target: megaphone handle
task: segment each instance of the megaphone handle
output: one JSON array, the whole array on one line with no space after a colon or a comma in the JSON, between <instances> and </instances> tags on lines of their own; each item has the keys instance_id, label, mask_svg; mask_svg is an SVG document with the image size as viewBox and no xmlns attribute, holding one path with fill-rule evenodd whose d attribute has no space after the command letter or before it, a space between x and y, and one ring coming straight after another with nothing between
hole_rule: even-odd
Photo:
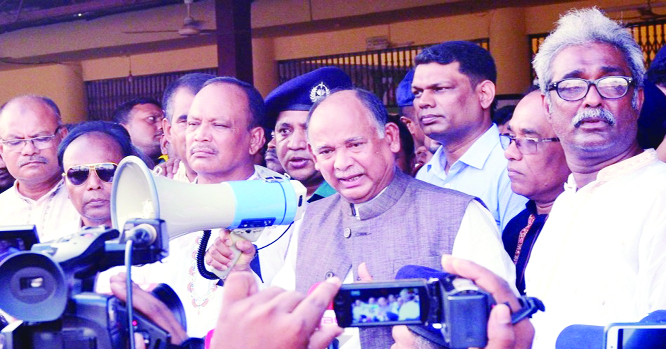
<instances>
[{"instance_id":1,"label":"megaphone handle","mask_svg":"<svg viewBox=\"0 0 666 349\"><path fill-rule=\"evenodd\" d=\"M214 268L211 270L216 276L222 280L225 280L229 273L235 265L240 257L241 253L236 246L236 242L241 240L245 240L244 238L236 234L231 234L230 237L232 244L230 248L233 254L230 265L226 270L222 271Z\"/></svg>"}]
</instances>

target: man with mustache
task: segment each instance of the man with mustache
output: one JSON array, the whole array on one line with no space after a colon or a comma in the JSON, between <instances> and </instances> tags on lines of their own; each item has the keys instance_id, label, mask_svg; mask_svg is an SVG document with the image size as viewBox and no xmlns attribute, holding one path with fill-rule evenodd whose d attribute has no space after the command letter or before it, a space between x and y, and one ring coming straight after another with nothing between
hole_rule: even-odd
<instances>
[{"instance_id":1,"label":"man with mustache","mask_svg":"<svg viewBox=\"0 0 666 349\"><path fill-rule=\"evenodd\" d=\"M292 273L292 286L304 293L315 283L336 275L346 282L360 281L363 273L372 275L377 282L393 280L397 271L407 263L439 268L442 254L450 254L474 260L497 273L513 286L514 280L514 267L502 246L494 220L488 211L474 198L459 192L441 188L416 180L397 169L395 155L400 149L397 125L387 121L388 115L380 99L366 90L352 89L335 92L312 107L307 124L309 147L316 165L326 180L339 193L311 204L306 211L300 230L296 263ZM362 348L387 348L393 342L389 328L360 329L360 340Z\"/></svg>"},{"instance_id":2,"label":"man with mustache","mask_svg":"<svg viewBox=\"0 0 666 349\"><path fill-rule=\"evenodd\" d=\"M0 155L0 193L1 193L10 188L13 184L15 179L13 178L7 169L7 167L4 161Z\"/></svg>"},{"instance_id":3,"label":"man with mustache","mask_svg":"<svg viewBox=\"0 0 666 349\"><path fill-rule=\"evenodd\" d=\"M525 285L524 274L533 246L536 241L557 196L564 190L563 185L571 171L568 168L562 147L547 120L540 91L533 91L525 96L516 107L511 120L506 124L507 132L499 136L508 162L508 172L513 192L529 199L525 209L513 218L504 230L502 236L504 247L516 266L516 287L524 295Z\"/></svg>"},{"instance_id":4,"label":"man with mustache","mask_svg":"<svg viewBox=\"0 0 666 349\"><path fill-rule=\"evenodd\" d=\"M307 148L306 122L309 109L317 101L329 95L332 90L352 87L352 82L345 72L335 67L324 67L302 75L283 84L270 93L266 98L266 105L268 112L267 128L274 129L275 148L278 159L289 176L301 182L306 188L309 201L314 201L331 195L336 192L324 180L321 174L315 167L313 159Z\"/></svg>"},{"instance_id":5,"label":"man with mustache","mask_svg":"<svg viewBox=\"0 0 666 349\"><path fill-rule=\"evenodd\" d=\"M546 223L534 247L526 272L526 294L540 298L549 310L532 318L536 333L534 348L553 348L558 335L567 325L578 324L603 326L613 322L636 322L654 310L666 309L666 259L663 254L666 240L666 164L658 160L654 149L642 150L637 141L637 121L644 99L643 85L644 75L643 54L630 33L621 25L604 16L598 9L594 8L571 12L561 18L555 31L546 38L533 62L538 77L548 120L561 143L571 172L563 193L556 199Z\"/></svg>"},{"instance_id":6,"label":"man with mustache","mask_svg":"<svg viewBox=\"0 0 666 349\"><path fill-rule=\"evenodd\" d=\"M161 154L160 140L163 134L162 123L164 116L162 108L159 102L151 98L137 98L121 104L114 112L113 120L125 127L128 131L132 140L133 145L143 154L142 159L147 162L148 168L153 168L159 161Z\"/></svg>"},{"instance_id":7,"label":"man with mustache","mask_svg":"<svg viewBox=\"0 0 666 349\"><path fill-rule=\"evenodd\" d=\"M500 144L498 127L490 120L494 105L496 74L495 63L489 52L474 43L463 41L452 41L425 48L415 59L416 65L412 87L415 98L413 103L425 135L442 144L431 158L418 172L416 178L441 187L457 190L480 198L492 214L501 232L511 219L523 209L527 199L512 192L506 168L507 163Z\"/></svg>"},{"instance_id":8,"label":"man with mustache","mask_svg":"<svg viewBox=\"0 0 666 349\"><path fill-rule=\"evenodd\" d=\"M123 127L114 123L99 121L93 121L81 124L73 128L64 139L58 148L58 160L64 171L65 184L70 200L81 216L81 226L96 226L103 225L111 227L110 201L113 177L118 164L123 158L134 154L134 152L129 135Z\"/></svg>"},{"instance_id":9,"label":"man with mustache","mask_svg":"<svg viewBox=\"0 0 666 349\"><path fill-rule=\"evenodd\" d=\"M0 194L0 225L19 225L28 224L35 225L41 241L56 239L58 233L65 232L73 233L79 230L79 214L68 199L56 154L57 147L68 131L62 124L60 112L56 104L50 99L45 97L29 95L14 98L5 104L0 111L0 152L9 172L16 180L13 187Z\"/></svg>"},{"instance_id":10,"label":"man with mustache","mask_svg":"<svg viewBox=\"0 0 666 349\"><path fill-rule=\"evenodd\" d=\"M231 77L219 77L208 80L194 97L188 112L185 136L187 162L197 175L193 182L200 184L215 184L227 181L256 180L280 175L264 167L254 165L254 158L264 144L265 105L262 97L253 86ZM208 280L201 276L196 266L196 256L203 234L195 232L195 239L177 239L182 242L177 249L172 248L165 263L155 265L147 274L148 281L164 282L171 286L184 304L188 325L188 335L201 338L213 327L222 302L222 288L218 284L218 280ZM252 266L263 282L269 283L282 265L290 237L290 232L285 225L265 228L255 244L261 249ZM231 255L229 234L222 230L214 230L208 245L208 250L205 260L208 268L226 270ZM236 242L236 248L245 253L241 257L235 270L250 270L250 266L255 249L249 241Z\"/></svg>"}]
</instances>

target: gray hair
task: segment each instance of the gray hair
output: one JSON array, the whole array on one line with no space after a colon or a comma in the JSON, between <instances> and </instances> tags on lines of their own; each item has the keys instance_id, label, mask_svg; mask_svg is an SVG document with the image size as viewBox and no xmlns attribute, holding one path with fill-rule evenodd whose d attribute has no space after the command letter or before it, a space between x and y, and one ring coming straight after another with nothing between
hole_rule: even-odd
<instances>
[{"instance_id":1,"label":"gray hair","mask_svg":"<svg viewBox=\"0 0 666 349\"><path fill-rule=\"evenodd\" d=\"M385 138L385 126L388 121L388 113L382 102L374 93L360 88L353 87L351 88L347 88L335 89L327 96L316 101L309 111L307 117L306 128L309 129L310 120L313 113L322 102L337 92L346 91L353 91L359 100L370 112L380 139Z\"/></svg>"},{"instance_id":2,"label":"gray hair","mask_svg":"<svg viewBox=\"0 0 666 349\"><path fill-rule=\"evenodd\" d=\"M557 28L545 39L532 63L539 79L539 84L542 94L548 96L547 89L553 78L552 63L555 57L564 49L571 46L579 46L592 43L602 43L616 47L623 55L629 67L637 89L635 90L634 99L637 99L637 90L643 86L645 70L643 62L643 55L639 46L628 31L620 24L608 18L596 7L586 9L569 11L566 15L562 16L557 23Z\"/></svg>"},{"instance_id":3,"label":"gray hair","mask_svg":"<svg viewBox=\"0 0 666 349\"><path fill-rule=\"evenodd\" d=\"M214 75L201 73L190 73L183 76L169 84L163 93L162 106L164 109L165 116L171 123L173 115L173 97L176 91L182 88L186 88L194 95L200 91L205 82L215 77Z\"/></svg>"}]
</instances>

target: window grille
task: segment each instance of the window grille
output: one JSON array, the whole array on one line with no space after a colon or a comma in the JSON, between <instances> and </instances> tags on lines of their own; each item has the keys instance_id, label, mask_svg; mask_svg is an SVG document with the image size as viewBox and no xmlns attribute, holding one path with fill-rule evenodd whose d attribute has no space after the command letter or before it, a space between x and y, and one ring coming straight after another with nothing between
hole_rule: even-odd
<instances>
[{"instance_id":1,"label":"window grille","mask_svg":"<svg viewBox=\"0 0 666 349\"><path fill-rule=\"evenodd\" d=\"M406 74L413 67L415 56L425 48L432 45L421 45L406 47L392 48L380 50L349 53L278 61L279 84L324 66L334 66L338 67L347 73L355 86L371 91L381 98L386 107L396 107L395 89ZM489 51L489 39L470 40Z\"/></svg>"},{"instance_id":2,"label":"window grille","mask_svg":"<svg viewBox=\"0 0 666 349\"><path fill-rule=\"evenodd\" d=\"M121 104L132 99L140 97L149 97L161 101L162 95L168 84L186 74L196 72L217 75L217 67L197 70L174 72L140 76L134 76L130 79L127 77L89 81L85 82L88 106L88 120L99 120L112 121L113 111Z\"/></svg>"}]
</instances>

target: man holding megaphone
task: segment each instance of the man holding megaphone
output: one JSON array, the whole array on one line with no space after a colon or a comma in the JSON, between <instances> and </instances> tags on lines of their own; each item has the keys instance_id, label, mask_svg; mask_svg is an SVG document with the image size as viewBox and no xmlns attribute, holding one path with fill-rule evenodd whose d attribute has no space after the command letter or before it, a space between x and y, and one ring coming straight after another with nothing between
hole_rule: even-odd
<instances>
[{"instance_id":1,"label":"man holding megaphone","mask_svg":"<svg viewBox=\"0 0 666 349\"><path fill-rule=\"evenodd\" d=\"M253 161L255 154L265 145L264 131L261 126L265 113L263 98L255 88L234 78L221 77L209 80L195 96L188 114L186 133L186 154L188 163L197 174L194 188L201 184L218 184L223 182L253 180L280 177L277 173L260 166L255 166ZM171 286L184 304L188 325L188 334L193 337L202 337L214 326L222 300L222 289L216 280L208 280L200 275L197 265L197 253L201 244L203 233L199 232L194 239L178 239L170 244L169 256L164 262L151 265L143 272L148 282L163 282ZM255 247L249 240L233 239L227 229L213 230L204 263L208 271L227 274L234 265L233 258L237 256L239 269L248 270L252 269L262 282L269 283L282 265L291 233L287 226L276 225L264 228L255 243L261 249L254 260ZM166 204L167 210L160 209L160 218L167 222L170 237L174 238L187 232L199 230L206 225L199 216L203 216L215 204L221 201L222 192L207 186L193 194L190 185L164 179L159 180L164 186L157 190L161 197L171 197L171 199L160 199L160 205ZM229 208L236 204L233 197L229 199ZM225 212L221 212L208 220L213 221ZM128 203L122 202L118 205L125 210ZM116 184L121 187L122 174ZM180 229L173 229L172 224L178 224ZM180 230L195 226L196 228L185 231ZM183 211L190 211L183 216ZM226 227L221 223L218 227Z\"/></svg>"}]
</instances>

